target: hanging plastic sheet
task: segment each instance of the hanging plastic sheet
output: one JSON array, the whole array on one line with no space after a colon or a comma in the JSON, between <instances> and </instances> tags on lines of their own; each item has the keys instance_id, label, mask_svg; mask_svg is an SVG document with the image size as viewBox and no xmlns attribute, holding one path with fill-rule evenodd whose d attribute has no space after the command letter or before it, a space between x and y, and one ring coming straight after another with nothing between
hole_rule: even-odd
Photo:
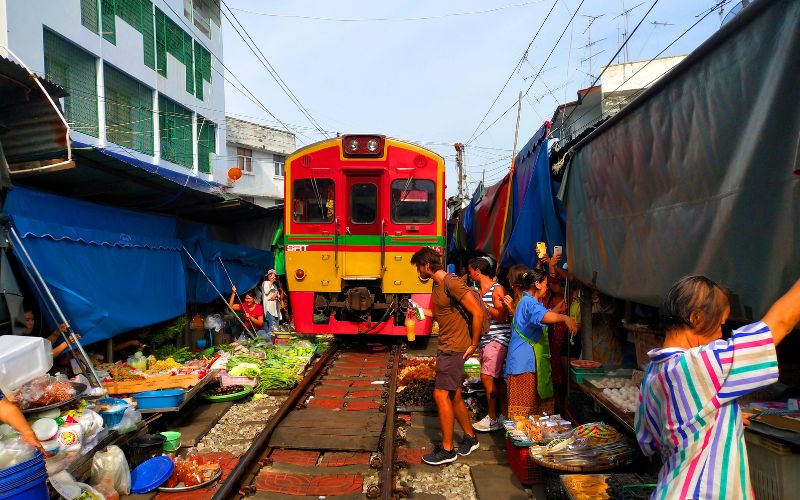
<instances>
[{"instance_id":1,"label":"hanging plastic sheet","mask_svg":"<svg viewBox=\"0 0 800 500\"><path fill-rule=\"evenodd\" d=\"M181 242L175 238L175 219L139 213L74 200L16 186L8 193L5 208L32 258L75 331L80 332L84 345L110 338L120 333L170 319L185 313L185 281L181 255Z\"/></svg>"},{"instance_id":2,"label":"hanging plastic sheet","mask_svg":"<svg viewBox=\"0 0 800 500\"><path fill-rule=\"evenodd\" d=\"M790 287L800 272L800 178L792 173L800 167L800 3L795 0L755 1L647 91L578 144L565 176L570 271L611 296L657 306L673 282L687 273L705 274L732 289L742 307L732 309L732 319L748 320L761 317L775 298Z\"/></svg>"},{"instance_id":3,"label":"hanging plastic sheet","mask_svg":"<svg viewBox=\"0 0 800 500\"><path fill-rule=\"evenodd\" d=\"M273 256L270 252L227 243L214 240L196 239L184 241L185 247L192 255L197 263L209 277L217 288L226 298L231 290L231 283L226 274L226 269L241 296L255 286L273 264ZM186 300L190 303L207 303L218 299L219 295L198 270L189 257L184 255L184 261L187 277L187 291ZM224 262L224 266L220 263L220 259Z\"/></svg>"},{"instance_id":4,"label":"hanging plastic sheet","mask_svg":"<svg viewBox=\"0 0 800 500\"><path fill-rule=\"evenodd\" d=\"M474 243L474 250L484 253L495 259L500 255L502 247L502 236L504 220L508 199L508 191L509 174L502 181L490 187L480 202L476 207L471 232Z\"/></svg>"},{"instance_id":5,"label":"hanging plastic sheet","mask_svg":"<svg viewBox=\"0 0 800 500\"><path fill-rule=\"evenodd\" d=\"M555 197L559 186L552 183L549 162L547 135L550 126L546 122L518 154L515 164L513 195L514 196L513 209L509 214L502 263L502 267L506 268L516 264L534 265L536 261L535 245L540 240L546 243L550 254L554 245L565 246L565 209Z\"/></svg>"}]
</instances>

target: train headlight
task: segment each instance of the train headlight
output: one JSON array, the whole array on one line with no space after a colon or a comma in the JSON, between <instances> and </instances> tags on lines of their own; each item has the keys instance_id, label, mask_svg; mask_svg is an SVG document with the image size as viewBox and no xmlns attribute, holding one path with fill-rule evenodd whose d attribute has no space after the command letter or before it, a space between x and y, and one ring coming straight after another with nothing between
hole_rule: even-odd
<instances>
[{"instance_id":1,"label":"train headlight","mask_svg":"<svg viewBox=\"0 0 800 500\"><path fill-rule=\"evenodd\" d=\"M298 281L302 281L306 276L306 274L304 270L298 268L295 272L295 277Z\"/></svg>"},{"instance_id":2,"label":"train headlight","mask_svg":"<svg viewBox=\"0 0 800 500\"><path fill-rule=\"evenodd\" d=\"M362 157L369 158L379 158L383 157L386 140L384 136L378 135L345 135L342 138L343 157L348 158L358 158Z\"/></svg>"}]
</instances>

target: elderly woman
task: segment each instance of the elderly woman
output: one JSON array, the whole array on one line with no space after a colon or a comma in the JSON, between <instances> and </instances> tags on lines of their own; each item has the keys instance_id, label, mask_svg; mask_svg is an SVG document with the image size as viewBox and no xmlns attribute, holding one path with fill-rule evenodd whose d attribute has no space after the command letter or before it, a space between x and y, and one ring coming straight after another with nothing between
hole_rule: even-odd
<instances>
[{"instance_id":1,"label":"elderly woman","mask_svg":"<svg viewBox=\"0 0 800 500\"><path fill-rule=\"evenodd\" d=\"M533 270L524 273L518 277L516 285L523 293L515 309L512 324L512 333L508 348L505 371L508 389L508 411L510 417L526 417L533 414L552 413L554 403L552 386L548 337L543 328L547 324L564 322L571 333L577 331L577 324L568 316L550 311L543 306L539 299L547 292L547 274L540 270ZM514 301L507 295L505 302L510 311Z\"/></svg>"},{"instance_id":2,"label":"elderly woman","mask_svg":"<svg viewBox=\"0 0 800 500\"><path fill-rule=\"evenodd\" d=\"M645 455L660 454L663 462L654 498L753 498L743 433L742 418L736 399L748 393L776 382L778 378L778 366L775 348L800 321L800 281L770 308L762 320L735 330L729 340L722 340L722 327L730 312L728 294L713 281L703 276L686 276L673 285L661 307L662 322L666 335L663 347L648 352L650 359L641 388L640 403L636 413L635 427L639 444Z\"/></svg>"}]
</instances>

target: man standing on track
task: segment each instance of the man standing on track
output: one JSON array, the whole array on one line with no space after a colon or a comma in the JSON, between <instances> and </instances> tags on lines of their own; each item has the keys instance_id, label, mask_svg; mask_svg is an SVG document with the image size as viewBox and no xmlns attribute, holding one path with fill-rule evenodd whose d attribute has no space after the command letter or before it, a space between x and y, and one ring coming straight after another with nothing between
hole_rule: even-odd
<instances>
[{"instance_id":1,"label":"man standing on track","mask_svg":"<svg viewBox=\"0 0 800 500\"><path fill-rule=\"evenodd\" d=\"M458 455L466 456L479 447L478 440L470 423L468 412L461 393L465 360L469 358L477 348L483 325L483 306L462 280L444 270L440 254L430 247L423 247L412 256L411 263L416 266L420 280L424 282L433 279L432 294L432 310L424 310L425 314L434 318L439 324L439 348L436 359L436 375L434 389L434 400L437 406L442 434L442 444L434 446L433 451L423 457L423 461L431 465L438 465L455 461ZM456 450L453 438L455 420L459 424L465 435ZM466 316L472 316L469 324Z\"/></svg>"}]
</instances>

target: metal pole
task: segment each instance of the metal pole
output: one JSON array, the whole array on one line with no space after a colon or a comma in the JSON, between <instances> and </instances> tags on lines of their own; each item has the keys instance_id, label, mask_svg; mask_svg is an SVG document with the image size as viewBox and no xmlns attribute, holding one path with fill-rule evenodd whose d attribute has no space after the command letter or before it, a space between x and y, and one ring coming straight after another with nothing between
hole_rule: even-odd
<instances>
[{"instance_id":1,"label":"metal pole","mask_svg":"<svg viewBox=\"0 0 800 500\"><path fill-rule=\"evenodd\" d=\"M229 303L214 284L210 277L206 274L188 250L184 246L182 248L192 261L196 267L207 280L212 287L218 294L228 308L243 327L246 333L255 339L256 337L248 328Z\"/></svg>"},{"instance_id":2,"label":"metal pole","mask_svg":"<svg viewBox=\"0 0 800 500\"><path fill-rule=\"evenodd\" d=\"M50 305L47 298L41 289L36 279L31 272L22 262L22 256L18 253L18 257L20 260L21 266L36 291L54 324L59 325L58 330L62 339L67 343L68 347L71 343L66 333L60 329L60 323L57 318ZM88 374L89 372L89 363L80 356L75 356L73 352L73 357L81 365L83 370Z\"/></svg>"},{"instance_id":3,"label":"metal pole","mask_svg":"<svg viewBox=\"0 0 800 500\"><path fill-rule=\"evenodd\" d=\"M25 248L13 225L9 225L9 230L16 243L16 245L26 258L30 265L30 270L32 270L41 284L44 291L54 307L62 323L66 324L69 331L73 337L74 343L83 357L91 374L97 383L99 387L103 387L102 382L95 371L88 356L84 350L79 340L74 337L75 333L66 318L37 268L35 264Z\"/></svg>"},{"instance_id":4,"label":"metal pole","mask_svg":"<svg viewBox=\"0 0 800 500\"><path fill-rule=\"evenodd\" d=\"M224 271L232 286L233 287L235 287L235 283L232 280L221 258L219 256L217 257L221 264ZM244 306L238 292L234 294L238 301L240 306L242 306L244 311Z\"/></svg>"}]
</instances>

